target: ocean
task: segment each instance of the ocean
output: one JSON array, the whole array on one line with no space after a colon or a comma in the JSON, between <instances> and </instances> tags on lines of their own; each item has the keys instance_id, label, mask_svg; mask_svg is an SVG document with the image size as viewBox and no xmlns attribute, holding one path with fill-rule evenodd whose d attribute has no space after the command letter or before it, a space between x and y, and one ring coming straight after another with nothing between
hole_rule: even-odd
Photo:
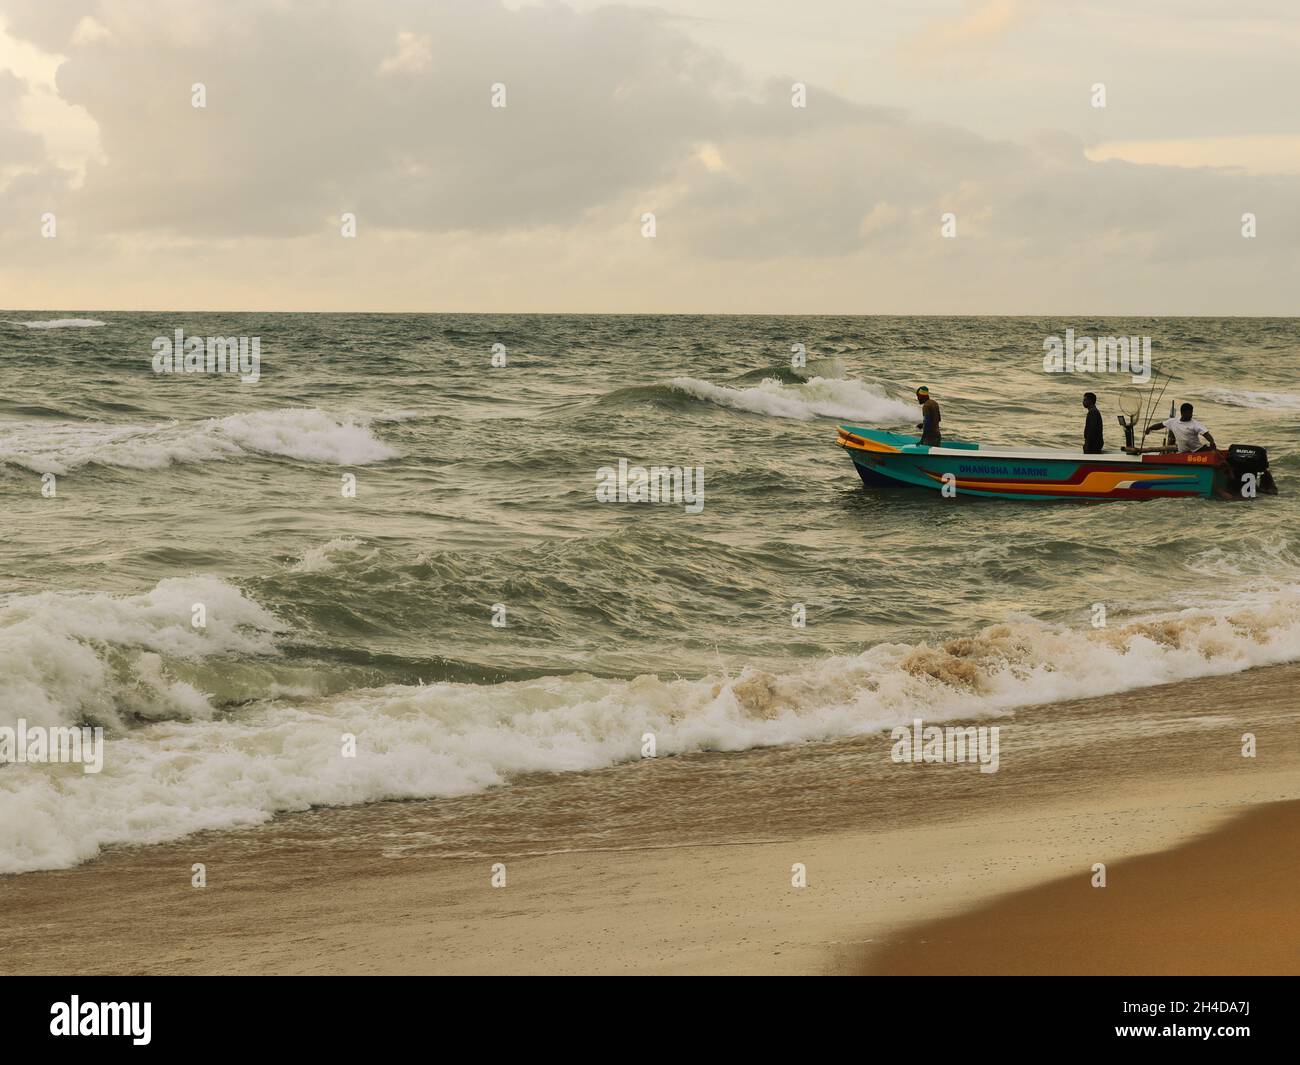
<instances>
[{"instance_id":1,"label":"ocean","mask_svg":"<svg viewBox=\"0 0 1300 1065\"><path fill-rule=\"evenodd\" d=\"M1300 322L1294 319L262 314L67 312L0 311L0 726L91 726L105 730L102 772L67 763L0 766L0 873L71 867L119 844L158 844L204 830L254 825L292 811L400 800L446 800L465 824L489 791L553 781L567 803L582 802L562 781L591 770L634 771L652 742L657 759L683 755L682 773L715 774L724 763L694 754L769 749L787 761L912 722L1013 720L1017 711L1300 659L1300 557L1292 458L1300 433ZM909 430L918 418L912 390L926 384L942 406L944 435L1003 445L1078 447L1086 389L1099 393L1109 447L1121 443L1115 416L1128 375L1043 372L1044 339L1075 336L1150 336L1155 364L1175 377L1161 403L1191 401L1218 443L1267 446L1281 494L1237 504L1198 499L1083 504L977 500L865 489L834 439L836 422ZM259 338L258 381L227 374L154 372L155 341L185 335ZM703 505L599 501L600 476L621 463L703 470Z\"/></svg>"}]
</instances>

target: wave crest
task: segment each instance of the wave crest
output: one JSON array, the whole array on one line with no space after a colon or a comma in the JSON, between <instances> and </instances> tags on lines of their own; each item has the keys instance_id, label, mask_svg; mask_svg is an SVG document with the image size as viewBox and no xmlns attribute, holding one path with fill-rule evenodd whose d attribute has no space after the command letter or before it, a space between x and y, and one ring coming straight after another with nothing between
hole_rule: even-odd
<instances>
[{"instance_id":1,"label":"wave crest","mask_svg":"<svg viewBox=\"0 0 1300 1065\"><path fill-rule=\"evenodd\" d=\"M803 420L821 417L887 424L897 424L915 419L915 408L889 396L881 386L846 378L813 377L800 384L791 384L771 376L752 388L730 388L687 377L678 377L669 381L672 388L696 398L746 412Z\"/></svg>"},{"instance_id":2,"label":"wave crest","mask_svg":"<svg viewBox=\"0 0 1300 1065\"><path fill-rule=\"evenodd\" d=\"M93 319L55 319L43 321L30 321L18 323L29 329L45 330L52 329L77 328L90 328L106 326L105 322Z\"/></svg>"},{"instance_id":3,"label":"wave crest","mask_svg":"<svg viewBox=\"0 0 1300 1065\"><path fill-rule=\"evenodd\" d=\"M258 823L279 812L331 805L472 794L526 773L591 770L637 759L644 732L654 733L660 755L822 741L884 731L919 716L930 722L997 717L1027 706L1106 694L1300 659L1300 591L1292 591L1226 611L1188 610L1100 630L1070 630L1030 620L1009 621L939 645L886 644L782 673L746 667L736 677L603 679L581 674L487 685L448 683L355 690L336 695L270 699L228 720L199 713L109 740L102 773L91 778L65 767L19 765L0 771L0 873L76 864L112 842L155 843L205 829ZM235 612L223 634L189 634L176 614L199 589L165 583L125 606L56 603L55 637L63 642L44 660L64 664L75 645L105 639L124 624L132 648L204 649L193 641L270 649L274 618L218 581L205 594L227 596L222 612ZM25 609L51 630L49 597L28 597ZM32 692L14 691L12 679L4 708L30 707ZM356 758L339 757L342 734L358 737ZM109 671L77 682L87 692Z\"/></svg>"},{"instance_id":4,"label":"wave crest","mask_svg":"<svg viewBox=\"0 0 1300 1065\"><path fill-rule=\"evenodd\" d=\"M49 592L0 598L0 726L22 717L39 726L77 725L87 721L120 731L132 720L185 719L210 716L214 709L207 694L171 674L168 664L183 661L195 662L218 656L252 656L275 653L275 635L285 627L274 616L235 587L214 577L164 578L147 594L123 597L99 593ZM203 604L205 625L197 628L193 624L195 604Z\"/></svg>"},{"instance_id":5,"label":"wave crest","mask_svg":"<svg viewBox=\"0 0 1300 1065\"><path fill-rule=\"evenodd\" d=\"M341 465L366 465L397 457L400 453L372 433L370 417L363 415L335 415L309 408L291 408L241 414L194 423L171 423L150 426L76 422L24 421L0 424L0 462L22 466L34 472L62 474L92 464L133 469L154 469L172 465L224 460L254 454Z\"/></svg>"},{"instance_id":6,"label":"wave crest","mask_svg":"<svg viewBox=\"0 0 1300 1065\"><path fill-rule=\"evenodd\" d=\"M1300 393L1219 389L1207 391L1205 395L1210 400L1227 405L1255 409L1268 409L1286 411L1300 411Z\"/></svg>"}]
</instances>

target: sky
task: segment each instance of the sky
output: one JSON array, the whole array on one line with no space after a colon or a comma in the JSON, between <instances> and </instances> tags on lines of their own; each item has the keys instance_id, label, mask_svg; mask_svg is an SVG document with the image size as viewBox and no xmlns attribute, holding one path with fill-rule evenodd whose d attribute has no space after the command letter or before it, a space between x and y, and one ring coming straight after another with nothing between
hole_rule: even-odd
<instances>
[{"instance_id":1,"label":"sky","mask_svg":"<svg viewBox=\"0 0 1300 1065\"><path fill-rule=\"evenodd\" d=\"M1026 314L1294 314L1300 270L1300 8L1291 0L799 0L663 0L657 4L541 3L489 0L0 0L0 306L16 309L93 309L660 313Z\"/></svg>"}]
</instances>

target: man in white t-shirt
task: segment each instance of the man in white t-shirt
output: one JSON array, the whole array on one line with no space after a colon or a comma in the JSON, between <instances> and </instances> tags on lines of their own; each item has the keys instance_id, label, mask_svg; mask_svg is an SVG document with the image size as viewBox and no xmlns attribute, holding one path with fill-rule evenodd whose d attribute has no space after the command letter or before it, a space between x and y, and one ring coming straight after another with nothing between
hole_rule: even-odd
<instances>
[{"instance_id":1,"label":"man in white t-shirt","mask_svg":"<svg viewBox=\"0 0 1300 1065\"><path fill-rule=\"evenodd\" d=\"M1183 403L1180 407L1180 417L1176 419L1172 418L1153 424L1146 429L1144 435L1163 429L1167 430L1172 434L1177 445L1178 452L1191 452L1203 450L1200 439L1203 434L1209 449L1216 448L1215 441L1205 426L1193 418L1193 406L1189 403Z\"/></svg>"}]
</instances>

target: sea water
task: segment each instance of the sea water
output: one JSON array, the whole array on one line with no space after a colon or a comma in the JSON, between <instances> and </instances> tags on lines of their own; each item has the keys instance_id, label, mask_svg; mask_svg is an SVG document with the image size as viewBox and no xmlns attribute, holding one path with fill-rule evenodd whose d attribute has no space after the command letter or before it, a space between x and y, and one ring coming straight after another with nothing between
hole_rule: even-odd
<instances>
[{"instance_id":1,"label":"sea water","mask_svg":"<svg viewBox=\"0 0 1300 1065\"><path fill-rule=\"evenodd\" d=\"M0 314L0 726L104 728L103 771L40 761L0 766L0 873L73 865L116 843L153 843L316 806L479 794L530 773L568 773L638 762L652 736L656 756L828 741L926 723L1002 717L1021 707L1300 659L1300 492L1289 474L1300 408L1300 322L1275 319L1186 319L170 314L74 310ZM918 417L913 390L924 383L942 407L944 436L1002 446L1080 447L1084 390L1099 394L1108 448L1122 442L1115 416L1130 375L1043 372L1043 340L1069 329L1078 335L1151 337L1154 366L1177 376L1160 403L1190 401L1218 442L1266 445L1282 494L1239 504L1199 499L1083 504L945 499L937 493L865 489L834 438L837 421L910 433ZM153 343L182 331L186 337L261 338L257 381L220 373L155 373ZM698 472L702 504L600 491L602 469Z\"/></svg>"}]
</instances>

